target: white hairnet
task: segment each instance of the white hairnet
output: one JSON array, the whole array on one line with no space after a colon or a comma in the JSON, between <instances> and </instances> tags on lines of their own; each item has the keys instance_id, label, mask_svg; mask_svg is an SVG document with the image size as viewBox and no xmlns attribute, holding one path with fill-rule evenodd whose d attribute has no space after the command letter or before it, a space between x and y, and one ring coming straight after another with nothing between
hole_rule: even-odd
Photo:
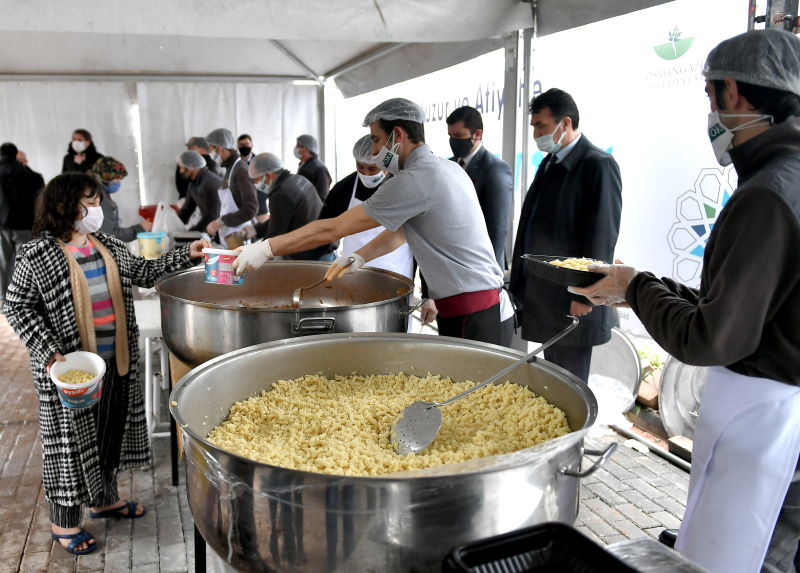
<instances>
[{"instance_id":1,"label":"white hairnet","mask_svg":"<svg viewBox=\"0 0 800 573\"><path fill-rule=\"evenodd\" d=\"M297 137L297 145L305 147L313 154L318 155L319 151L319 145L316 139L312 135L308 134L304 134Z\"/></svg>"},{"instance_id":2,"label":"white hairnet","mask_svg":"<svg viewBox=\"0 0 800 573\"><path fill-rule=\"evenodd\" d=\"M280 158L271 153L262 153L255 156L252 160L249 166L248 171L249 176L254 179L262 176L267 173L273 173L283 169L283 164Z\"/></svg>"},{"instance_id":3,"label":"white hairnet","mask_svg":"<svg viewBox=\"0 0 800 573\"><path fill-rule=\"evenodd\" d=\"M402 98L393 98L383 102L371 110L365 117L363 124L364 128L368 126L372 123L381 119L388 121L399 120L405 120L420 123L425 123L425 113L421 106L409 100Z\"/></svg>"},{"instance_id":4,"label":"white hairnet","mask_svg":"<svg viewBox=\"0 0 800 573\"><path fill-rule=\"evenodd\" d=\"M209 133L206 137L208 144L211 145L221 147L227 149L235 149L235 141L232 132L225 128L217 128Z\"/></svg>"},{"instance_id":5,"label":"white hairnet","mask_svg":"<svg viewBox=\"0 0 800 573\"><path fill-rule=\"evenodd\" d=\"M199 169L206 166L205 160L200 153L192 150L189 151L185 151L179 154L177 158L177 163L184 168L193 170L195 169Z\"/></svg>"},{"instance_id":6,"label":"white hairnet","mask_svg":"<svg viewBox=\"0 0 800 573\"><path fill-rule=\"evenodd\" d=\"M372 146L371 135L365 135L356 142L353 148L353 155L356 161L358 162L370 164L375 164L374 157L372 153Z\"/></svg>"},{"instance_id":7,"label":"white hairnet","mask_svg":"<svg viewBox=\"0 0 800 573\"><path fill-rule=\"evenodd\" d=\"M718 80L729 78L759 86L777 89L800 95L800 40L789 31L770 29L750 31L725 40L716 46L708 55L703 72L706 80Z\"/></svg>"}]
</instances>

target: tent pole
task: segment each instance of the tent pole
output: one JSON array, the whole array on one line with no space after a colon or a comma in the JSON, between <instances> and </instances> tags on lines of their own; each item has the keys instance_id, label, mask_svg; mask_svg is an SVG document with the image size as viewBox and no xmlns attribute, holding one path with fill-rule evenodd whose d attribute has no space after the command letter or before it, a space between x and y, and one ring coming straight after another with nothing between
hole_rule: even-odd
<instances>
[{"instance_id":1,"label":"tent pole","mask_svg":"<svg viewBox=\"0 0 800 573\"><path fill-rule=\"evenodd\" d=\"M305 71L309 79L322 83L322 78L304 62L297 56L280 42L276 40L270 40L270 43L274 46L291 60Z\"/></svg>"}]
</instances>

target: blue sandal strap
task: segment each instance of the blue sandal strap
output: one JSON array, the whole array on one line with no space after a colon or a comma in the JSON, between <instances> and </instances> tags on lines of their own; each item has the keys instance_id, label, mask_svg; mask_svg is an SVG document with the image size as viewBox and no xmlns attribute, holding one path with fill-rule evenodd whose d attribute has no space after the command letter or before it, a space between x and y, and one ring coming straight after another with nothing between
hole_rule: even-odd
<instances>
[{"instance_id":1,"label":"blue sandal strap","mask_svg":"<svg viewBox=\"0 0 800 573\"><path fill-rule=\"evenodd\" d=\"M88 542L94 538L89 532L82 528L78 533L72 534L57 534L51 531L51 536L54 540L67 539L71 540L67 546L61 546L69 552L73 554L84 554L93 550L96 544L90 543ZM87 543L87 548L81 550L75 549L82 543Z\"/></svg>"}]
</instances>

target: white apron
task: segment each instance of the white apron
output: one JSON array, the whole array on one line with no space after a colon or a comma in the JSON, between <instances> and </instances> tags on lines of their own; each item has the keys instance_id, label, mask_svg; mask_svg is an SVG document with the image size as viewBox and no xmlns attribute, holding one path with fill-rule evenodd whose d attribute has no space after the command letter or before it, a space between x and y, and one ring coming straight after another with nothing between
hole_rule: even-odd
<instances>
[{"instance_id":1,"label":"white apron","mask_svg":"<svg viewBox=\"0 0 800 573\"><path fill-rule=\"evenodd\" d=\"M239 210L239 206L237 206L232 194L230 187L230 181L233 175L234 170L236 166L241 160L239 156L231 168L227 187L223 187L218 190L218 194L220 201L220 217ZM220 242L225 246L225 237L240 230L246 226L252 223L252 221L248 221L239 225L232 227L225 226L224 224L219 228L218 233Z\"/></svg>"},{"instance_id":2,"label":"white apron","mask_svg":"<svg viewBox=\"0 0 800 573\"><path fill-rule=\"evenodd\" d=\"M401 274L413 280L413 257L407 242L393 251L368 262L366 266L383 269ZM380 226L373 229L369 229L343 238L342 252L343 256L347 256L367 244L386 229ZM348 209L358 206L363 202L356 198L356 190L359 179L356 177Z\"/></svg>"},{"instance_id":3,"label":"white apron","mask_svg":"<svg viewBox=\"0 0 800 573\"><path fill-rule=\"evenodd\" d=\"M800 388L772 380L741 375L722 367L711 367L704 388L695 435L687 506L675 547L680 553L713 573L759 573L786 493L794 473L800 451Z\"/></svg>"}]
</instances>

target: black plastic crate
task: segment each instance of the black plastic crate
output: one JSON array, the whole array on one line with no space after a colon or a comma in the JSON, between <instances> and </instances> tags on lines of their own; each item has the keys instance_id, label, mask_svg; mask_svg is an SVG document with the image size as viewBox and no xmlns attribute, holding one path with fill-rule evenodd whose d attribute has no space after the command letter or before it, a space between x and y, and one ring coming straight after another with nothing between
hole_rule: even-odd
<instances>
[{"instance_id":1,"label":"black plastic crate","mask_svg":"<svg viewBox=\"0 0 800 573\"><path fill-rule=\"evenodd\" d=\"M546 572L569 573L636 573L636 570L627 565L572 527L562 523L550 522L463 545L454 549L445 560L442 569L444 573L542 573Z\"/></svg>"}]
</instances>

